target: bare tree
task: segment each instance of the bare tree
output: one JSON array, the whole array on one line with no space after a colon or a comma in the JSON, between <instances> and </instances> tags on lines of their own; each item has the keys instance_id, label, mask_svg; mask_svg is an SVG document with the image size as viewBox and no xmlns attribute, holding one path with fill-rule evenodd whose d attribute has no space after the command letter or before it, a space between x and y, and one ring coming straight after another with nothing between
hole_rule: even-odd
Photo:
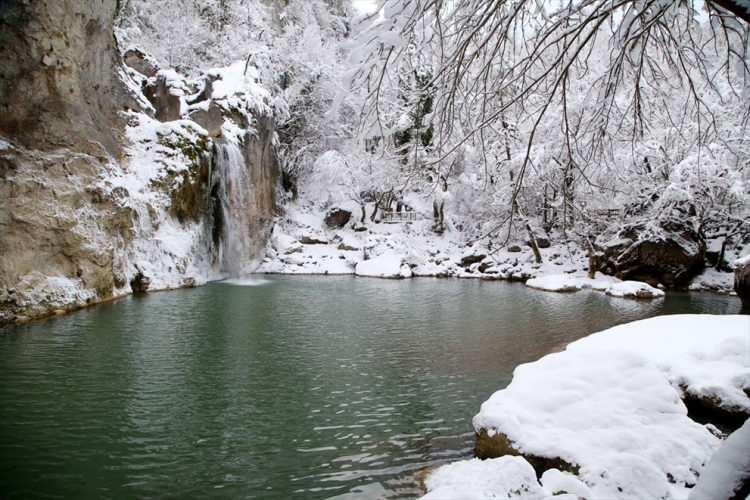
<instances>
[{"instance_id":1,"label":"bare tree","mask_svg":"<svg viewBox=\"0 0 750 500\"><path fill-rule=\"evenodd\" d=\"M550 159L561 166L562 184L548 186L563 195L563 224L569 224L580 207L573 196L578 182L599 187L590 175L590 167L613 163L612 144L629 138L633 149L655 120L666 120L683 140L699 147L718 141L731 149L739 146L724 141L719 131L721 119L706 98L713 92L720 101L726 97L714 82L718 74L726 79L747 123L750 100L741 97L750 79L747 51L749 14L741 2L709 1L700 13L691 0L561 0L557 3L528 0L390 0L381 2L386 17L363 35L373 54L362 65L357 78L368 89L362 123L379 127L385 137L393 121L388 112L389 87L404 67L414 67L415 53L433 77L414 93L430 92L433 110L430 118L433 131L432 156L422 158L423 167L441 172L440 165L468 141L478 147L486 170L493 162L493 143L507 148L509 114L530 121L522 154L505 162L513 181L509 206L515 207L524 190L524 179L530 169L538 169L531 152L551 118L563 131L564 141ZM687 101L676 111L663 104L678 91L686 93ZM574 109L570 102L582 95L587 97L584 105ZM511 224L516 210L510 209Z\"/></svg>"}]
</instances>

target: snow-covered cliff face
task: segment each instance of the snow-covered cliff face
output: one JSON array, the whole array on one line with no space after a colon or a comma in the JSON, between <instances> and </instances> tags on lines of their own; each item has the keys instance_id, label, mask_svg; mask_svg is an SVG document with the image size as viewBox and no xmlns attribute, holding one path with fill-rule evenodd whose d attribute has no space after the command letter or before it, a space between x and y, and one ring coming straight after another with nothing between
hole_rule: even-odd
<instances>
[{"instance_id":1,"label":"snow-covered cliff face","mask_svg":"<svg viewBox=\"0 0 750 500\"><path fill-rule=\"evenodd\" d=\"M264 247L266 227L276 210L277 161L274 146L275 132L269 95L239 65L214 71L203 83L187 81L170 70L149 76L124 66L112 31L118 0L52 1L9 0L0 4L0 58L4 62L0 75L0 322L26 319L68 310L140 290L192 286L229 273L241 273L251 267L252 257ZM223 168L229 150L235 158L232 169ZM242 252L227 251L239 238Z\"/></svg>"}]
</instances>

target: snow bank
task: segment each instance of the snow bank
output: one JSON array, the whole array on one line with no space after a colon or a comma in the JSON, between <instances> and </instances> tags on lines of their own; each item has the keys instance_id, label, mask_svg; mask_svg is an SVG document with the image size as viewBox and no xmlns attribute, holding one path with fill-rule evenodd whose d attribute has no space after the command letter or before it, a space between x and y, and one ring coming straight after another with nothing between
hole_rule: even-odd
<instances>
[{"instance_id":1,"label":"snow bank","mask_svg":"<svg viewBox=\"0 0 750 500\"><path fill-rule=\"evenodd\" d=\"M612 284L605 290L607 295L619 297L645 299L662 297L666 294L664 292L645 283L636 281L626 281Z\"/></svg>"},{"instance_id":2,"label":"snow bank","mask_svg":"<svg viewBox=\"0 0 750 500\"><path fill-rule=\"evenodd\" d=\"M689 496L689 500L710 500L736 498L737 494L744 484L746 488L750 485L750 418L742 427L729 436L725 442L714 455L704 471L698 484Z\"/></svg>"},{"instance_id":3,"label":"snow bank","mask_svg":"<svg viewBox=\"0 0 750 500\"><path fill-rule=\"evenodd\" d=\"M636 281L628 281L622 282L618 279L610 276L602 275L598 278L593 279L572 274L554 274L552 275L543 275L530 279L525 283L529 287L546 291L561 292L573 292L583 289L592 289L598 291L603 291L608 295L618 297L644 299L664 297L664 292L645 283Z\"/></svg>"},{"instance_id":4,"label":"snow bank","mask_svg":"<svg viewBox=\"0 0 750 500\"><path fill-rule=\"evenodd\" d=\"M704 466L720 444L720 440L705 427L688 418L686 408L680 398L682 391L721 402L722 406L742 409L750 414L750 402L742 389L750 385L750 316L675 315L653 318L615 327L570 344L564 352L551 354L535 362L517 367L512 382L507 388L493 394L473 420L475 430L496 439L502 436L516 450L527 456L560 459L569 464L591 491L590 499L608 498L625 500L650 498L685 499Z\"/></svg>"},{"instance_id":5,"label":"snow bank","mask_svg":"<svg viewBox=\"0 0 750 500\"><path fill-rule=\"evenodd\" d=\"M257 69L252 66L245 68L245 62L240 60L226 67L213 69L207 73L217 79L213 84L212 98L228 108L243 109L247 107L251 110L263 115L269 115L270 111L271 93L261 84Z\"/></svg>"},{"instance_id":6,"label":"snow bank","mask_svg":"<svg viewBox=\"0 0 750 500\"><path fill-rule=\"evenodd\" d=\"M361 261L356 265L355 274L359 276L364 276L386 278L406 278L411 277L411 273L408 267L403 264L404 260L402 256L393 252L386 252L386 253L368 260Z\"/></svg>"},{"instance_id":7,"label":"snow bank","mask_svg":"<svg viewBox=\"0 0 750 500\"><path fill-rule=\"evenodd\" d=\"M546 291L565 292L570 292L580 290L581 286L580 278L578 277L567 274L558 274L556 275L548 275L530 279L525 283L529 287Z\"/></svg>"},{"instance_id":8,"label":"snow bank","mask_svg":"<svg viewBox=\"0 0 750 500\"><path fill-rule=\"evenodd\" d=\"M437 235L432 229L432 204L417 196L405 194L405 200L414 210L417 221L393 224L367 222L359 224L360 206L347 196L354 190L348 178L341 173L344 160L338 152L326 152L316 162L317 175L300 185L300 199L287 205L284 215L276 220L274 235L280 235L269 242L264 260L256 272L287 274L356 274L357 264L363 261L365 252L371 255L393 252L403 255L410 267L412 276L476 278L490 280L528 281L527 285L541 290L568 291L575 289L591 289L603 292L619 279L599 273L594 280L587 278L588 259L585 251L573 245L554 244L540 250L544 263L536 263L530 248L522 242L516 241L502 247L466 243L472 236L455 229ZM708 269L694 281L693 290L710 290L728 293L733 287L733 274ZM342 228L328 228L324 222L325 214L333 207L349 210L353 215L351 222ZM298 244L304 237L311 234L329 243L316 245ZM374 211L374 203L367 203L365 207L368 216ZM464 258L484 257L465 266Z\"/></svg>"},{"instance_id":9,"label":"snow bank","mask_svg":"<svg viewBox=\"0 0 750 500\"><path fill-rule=\"evenodd\" d=\"M533 288L547 291L564 292L570 292L582 289L591 289L599 291L605 291L611 286L620 283L620 280L612 276L602 275L593 279L579 275L569 274L554 274L550 275L543 275L527 280L526 285Z\"/></svg>"}]
</instances>

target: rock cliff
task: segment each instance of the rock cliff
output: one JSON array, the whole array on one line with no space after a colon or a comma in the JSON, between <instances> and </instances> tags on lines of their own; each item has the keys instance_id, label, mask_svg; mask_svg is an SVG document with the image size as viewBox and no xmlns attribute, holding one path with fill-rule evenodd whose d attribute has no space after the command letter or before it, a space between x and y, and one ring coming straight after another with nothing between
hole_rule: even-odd
<instances>
[{"instance_id":1,"label":"rock cliff","mask_svg":"<svg viewBox=\"0 0 750 500\"><path fill-rule=\"evenodd\" d=\"M222 276L221 252L227 236L227 218L241 219L250 250L262 251L267 224L275 212L278 169L273 143L275 134L272 109L243 95L244 75L217 72L208 81L223 80L224 93L189 100L191 88L179 75L149 67L146 75L124 65L112 30L118 7L118 0L3 0L0 7L0 165L0 322L23 320L77 308L139 290L191 286ZM219 216L221 172L216 169L219 142L230 142L242 150L241 176L233 181L233 190L243 192L244 206L230 206ZM156 113L157 105L169 106L169 113ZM146 92L162 83L162 94Z\"/></svg>"}]
</instances>

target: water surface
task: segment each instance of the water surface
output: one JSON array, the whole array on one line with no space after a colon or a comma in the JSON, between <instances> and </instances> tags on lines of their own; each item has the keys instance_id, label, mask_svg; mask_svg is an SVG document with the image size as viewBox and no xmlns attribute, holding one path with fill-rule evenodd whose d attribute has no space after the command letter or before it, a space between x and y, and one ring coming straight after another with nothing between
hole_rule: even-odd
<instances>
[{"instance_id":1,"label":"water surface","mask_svg":"<svg viewBox=\"0 0 750 500\"><path fill-rule=\"evenodd\" d=\"M738 299L705 294L677 294L653 303L610 298L595 292L560 294L535 291L518 284L447 279L380 280L345 277L275 277L263 282L237 282L128 298L59 318L0 331L0 498L246 498L279 499L414 498L419 493L414 475L425 467L470 456L473 443L471 419L484 399L509 382L514 366L535 359L589 333L630 320L668 313L737 313Z\"/></svg>"}]
</instances>

